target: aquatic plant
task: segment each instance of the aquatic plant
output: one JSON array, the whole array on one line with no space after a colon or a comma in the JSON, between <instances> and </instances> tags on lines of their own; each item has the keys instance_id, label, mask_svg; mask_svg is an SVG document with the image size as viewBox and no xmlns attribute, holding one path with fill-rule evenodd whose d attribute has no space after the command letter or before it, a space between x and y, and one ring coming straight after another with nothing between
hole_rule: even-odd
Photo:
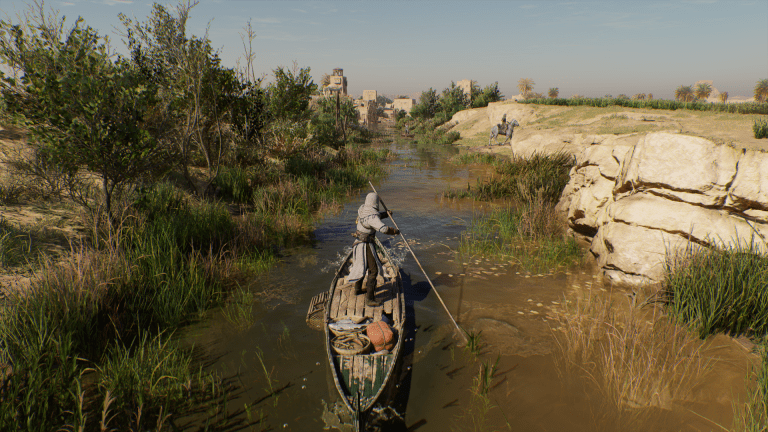
<instances>
[{"instance_id":1,"label":"aquatic plant","mask_svg":"<svg viewBox=\"0 0 768 432\"><path fill-rule=\"evenodd\" d=\"M513 155L509 160L496 164L496 172L498 176L483 182L478 181L477 185L467 192L456 190L449 190L443 194L448 197L464 197L471 196L477 199L486 200L505 198L515 201L528 201L539 194L547 202L556 203L569 180L569 173L575 162L573 156L565 152L551 154L536 152L528 157Z\"/></svg>"},{"instance_id":2,"label":"aquatic plant","mask_svg":"<svg viewBox=\"0 0 768 432\"><path fill-rule=\"evenodd\" d=\"M668 408L674 400L685 399L709 369L709 361L702 355L703 344L682 325L671 322L664 316L645 316L634 306L630 306L628 314L617 312L617 306L606 296L599 295L590 290L586 295L578 297L574 303L566 299L563 313L559 318L563 333L557 336L561 359L560 366L563 376L583 376L596 385L614 412L633 416L633 409L652 406Z\"/></svg>"},{"instance_id":3,"label":"aquatic plant","mask_svg":"<svg viewBox=\"0 0 768 432\"><path fill-rule=\"evenodd\" d=\"M729 248L690 248L678 254L669 256L666 265L666 275L663 283L667 302L666 309L675 319L692 327L703 337L722 331L736 335L744 333L764 336L768 331L768 292L764 289L768 282L768 258L761 255L756 243L747 244L740 242Z\"/></svg>"},{"instance_id":4,"label":"aquatic plant","mask_svg":"<svg viewBox=\"0 0 768 432\"><path fill-rule=\"evenodd\" d=\"M524 270L538 273L574 264L580 260L581 252L574 238L565 236L565 225L556 212L553 204L545 203L540 194L529 202L498 209L474 219L470 228L462 234L458 251L462 256L477 255L493 256L515 261Z\"/></svg>"}]
</instances>

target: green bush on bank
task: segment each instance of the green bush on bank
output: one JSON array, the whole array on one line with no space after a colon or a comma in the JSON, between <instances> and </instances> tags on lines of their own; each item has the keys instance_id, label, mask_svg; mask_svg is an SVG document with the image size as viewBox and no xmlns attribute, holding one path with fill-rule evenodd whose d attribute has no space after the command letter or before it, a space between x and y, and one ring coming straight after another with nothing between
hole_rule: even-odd
<instances>
[{"instance_id":1,"label":"green bush on bank","mask_svg":"<svg viewBox=\"0 0 768 432\"><path fill-rule=\"evenodd\" d=\"M756 119L753 125L753 129L754 137L758 139L764 138L768 138L768 120L764 119Z\"/></svg>"},{"instance_id":2,"label":"green bush on bank","mask_svg":"<svg viewBox=\"0 0 768 432\"><path fill-rule=\"evenodd\" d=\"M755 102L741 103L710 103L697 101L687 102L659 99L641 100L622 98L532 98L518 101L520 103L526 103L544 105L575 106L587 106L598 107L619 106L633 108L657 109L672 110L683 109L701 111L710 111L745 114L768 114L768 103Z\"/></svg>"}]
</instances>

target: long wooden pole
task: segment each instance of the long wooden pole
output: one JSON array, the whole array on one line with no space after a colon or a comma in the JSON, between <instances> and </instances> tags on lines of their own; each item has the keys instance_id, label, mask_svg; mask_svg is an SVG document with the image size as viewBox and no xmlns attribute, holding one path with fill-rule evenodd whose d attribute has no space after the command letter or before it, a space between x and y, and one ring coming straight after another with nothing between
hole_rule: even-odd
<instances>
[{"instance_id":1,"label":"long wooden pole","mask_svg":"<svg viewBox=\"0 0 768 432\"><path fill-rule=\"evenodd\" d=\"M378 197L384 207L385 211L389 212L389 216L396 228L400 231L400 235L409 251L418 265L444 309L466 343L469 343L463 330L457 323L448 309L445 303L418 259L401 231L395 221L392 215L387 208L380 196ZM369 180L369 183L374 192L378 195L378 193L372 183Z\"/></svg>"}]
</instances>

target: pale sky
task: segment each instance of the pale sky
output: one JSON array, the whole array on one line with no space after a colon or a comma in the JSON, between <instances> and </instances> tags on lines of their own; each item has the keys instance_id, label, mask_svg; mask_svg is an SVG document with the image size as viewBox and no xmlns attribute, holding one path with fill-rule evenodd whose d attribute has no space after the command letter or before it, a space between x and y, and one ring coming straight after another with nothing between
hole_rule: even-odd
<instances>
[{"instance_id":1,"label":"pale sky","mask_svg":"<svg viewBox=\"0 0 768 432\"><path fill-rule=\"evenodd\" d=\"M562 98L576 93L588 96L651 93L657 98L671 98L678 85L691 85L700 80L713 80L715 88L735 96L751 97L757 80L768 78L768 0L574 1L541 0L451 1L335 1L201 0L191 13L187 34L202 35L210 24L209 37L227 66L233 66L243 52L240 34L250 18L256 34L255 45L257 74L270 74L276 66L290 67L295 60L300 67L310 67L315 82L336 67L343 68L349 83L349 94L358 95L367 89L388 95L409 94L415 96L432 86L439 91L460 79L474 79L482 86L498 81L504 96L518 95L517 83L520 78L532 78L535 83L534 90L546 94L550 87L558 87ZM120 12L144 22L151 10L151 0L68 0L46 2L46 6L60 10L70 24L81 15L87 24L110 36L119 52L127 52L115 31L122 26L117 16ZM26 8L26 1L0 0L1 14L13 16Z\"/></svg>"}]
</instances>

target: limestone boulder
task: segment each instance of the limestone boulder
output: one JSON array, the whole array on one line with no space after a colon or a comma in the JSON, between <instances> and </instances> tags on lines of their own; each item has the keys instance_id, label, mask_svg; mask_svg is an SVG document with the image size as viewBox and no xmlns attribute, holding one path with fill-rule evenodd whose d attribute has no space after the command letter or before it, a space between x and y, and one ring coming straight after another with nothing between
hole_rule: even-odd
<instances>
[{"instance_id":1,"label":"limestone boulder","mask_svg":"<svg viewBox=\"0 0 768 432\"><path fill-rule=\"evenodd\" d=\"M761 238L768 238L768 224L750 222L740 215L721 209L714 209L671 200L649 193L638 193L612 202L607 207L602 223L607 224L616 222L677 235L684 236L698 243L716 247L748 244L754 239L758 245L762 244Z\"/></svg>"},{"instance_id":2,"label":"limestone boulder","mask_svg":"<svg viewBox=\"0 0 768 432\"><path fill-rule=\"evenodd\" d=\"M651 133L640 139L634 149L630 150L623 162L614 191L617 199L624 195L649 190L655 190L656 194L698 205L722 206L728 194L728 188L734 179L739 159L743 151L717 144L702 138L661 132Z\"/></svg>"},{"instance_id":3,"label":"limestone boulder","mask_svg":"<svg viewBox=\"0 0 768 432\"><path fill-rule=\"evenodd\" d=\"M616 282L635 285L661 282L664 276L667 253L675 253L694 244L681 236L663 231L617 222L610 222L602 226L594 238L590 249L606 277Z\"/></svg>"},{"instance_id":4,"label":"limestone boulder","mask_svg":"<svg viewBox=\"0 0 768 432\"><path fill-rule=\"evenodd\" d=\"M768 153L752 151L747 151L740 159L738 165L738 170L729 191L726 203L726 207L741 211L747 210L768 211Z\"/></svg>"}]
</instances>

